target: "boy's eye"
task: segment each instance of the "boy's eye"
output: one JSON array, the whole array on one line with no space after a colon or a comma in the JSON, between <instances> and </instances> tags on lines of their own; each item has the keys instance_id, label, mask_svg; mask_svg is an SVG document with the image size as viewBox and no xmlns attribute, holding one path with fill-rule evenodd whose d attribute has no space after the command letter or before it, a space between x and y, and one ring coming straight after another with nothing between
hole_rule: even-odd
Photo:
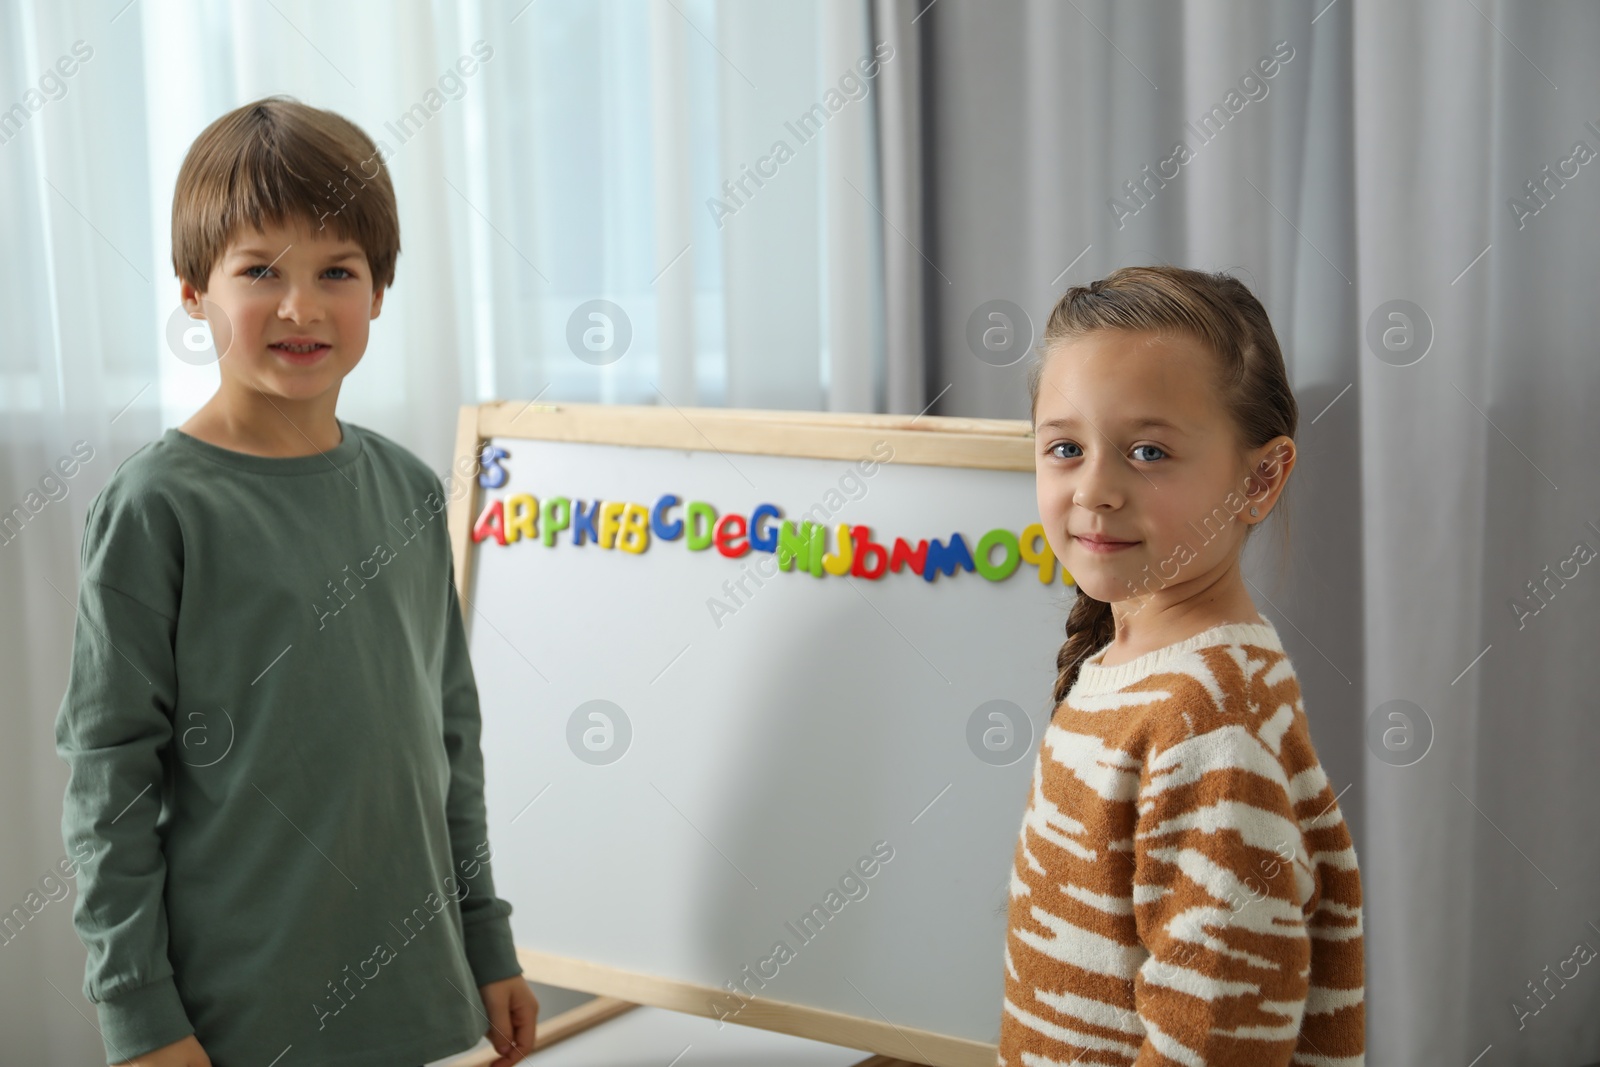
<instances>
[{"instance_id":1,"label":"boy's eye","mask_svg":"<svg viewBox=\"0 0 1600 1067\"><path fill-rule=\"evenodd\" d=\"M343 280L354 277L353 273L346 268L337 266L328 268L324 273L340 272L340 275L332 280ZM258 270L271 270L270 266L257 264L248 267L242 272L243 276L254 278L263 277L252 273Z\"/></svg>"},{"instance_id":2,"label":"boy's eye","mask_svg":"<svg viewBox=\"0 0 1600 1067\"><path fill-rule=\"evenodd\" d=\"M1150 444L1135 446L1134 452L1137 459L1137 453L1143 450L1151 450L1164 456L1165 454L1164 450L1157 446ZM1152 462L1159 457L1145 457L1145 461Z\"/></svg>"},{"instance_id":3,"label":"boy's eye","mask_svg":"<svg viewBox=\"0 0 1600 1067\"><path fill-rule=\"evenodd\" d=\"M1074 442L1059 442L1049 447L1048 451L1050 455L1063 459L1074 458L1078 458L1074 455L1062 455L1060 449L1076 449L1080 448Z\"/></svg>"}]
</instances>

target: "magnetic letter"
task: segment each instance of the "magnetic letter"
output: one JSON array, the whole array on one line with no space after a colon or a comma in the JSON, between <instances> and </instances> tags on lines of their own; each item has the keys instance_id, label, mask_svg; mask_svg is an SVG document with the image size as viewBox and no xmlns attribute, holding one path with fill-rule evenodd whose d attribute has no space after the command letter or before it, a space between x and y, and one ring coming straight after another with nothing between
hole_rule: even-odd
<instances>
[{"instance_id":1,"label":"magnetic letter","mask_svg":"<svg viewBox=\"0 0 1600 1067\"><path fill-rule=\"evenodd\" d=\"M711 546L713 529L717 516L715 509L709 504L698 501L688 503L686 510L688 531L686 547L692 551L701 551Z\"/></svg>"},{"instance_id":2,"label":"magnetic letter","mask_svg":"<svg viewBox=\"0 0 1600 1067\"><path fill-rule=\"evenodd\" d=\"M749 553L751 546L745 541L745 520L742 515L731 512L718 519L713 531L713 539L717 552L729 558L737 558Z\"/></svg>"},{"instance_id":3,"label":"magnetic letter","mask_svg":"<svg viewBox=\"0 0 1600 1067\"><path fill-rule=\"evenodd\" d=\"M855 558L851 573L855 576L875 580L881 579L888 567L888 552L883 546L870 540L870 528L865 525L858 525L853 528Z\"/></svg>"},{"instance_id":4,"label":"magnetic letter","mask_svg":"<svg viewBox=\"0 0 1600 1067\"><path fill-rule=\"evenodd\" d=\"M1007 578L1017 569L1021 561L1019 542L1010 531L997 527L985 534L978 543L975 563L979 574L991 581L998 581ZM991 562L992 549L997 546L1004 548L1004 557L998 565Z\"/></svg>"},{"instance_id":5,"label":"magnetic letter","mask_svg":"<svg viewBox=\"0 0 1600 1067\"><path fill-rule=\"evenodd\" d=\"M507 544L502 500L494 500L485 507L474 527L473 536L474 543L478 543L491 536L502 546Z\"/></svg>"},{"instance_id":6,"label":"magnetic letter","mask_svg":"<svg viewBox=\"0 0 1600 1067\"><path fill-rule=\"evenodd\" d=\"M1028 526L1023 530L1019 539L1019 550L1021 559L1038 567L1039 581L1043 584L1050 584L1053 580L1055 568L1055 556L1045 536L1042 524L1035 523Z\"/></svg>"},{"instance_id":7,"label":"magnetic letter","mask_svg":"<svg viewBox=\"0 0 1600 1067\"><path fill-rule=\"evenodd\" d=\"M571 512L570 500L565 497L555 497L544 502L542 513L542 520L544 528L543 543L547 546L553 546L558 534L569 527Z\"/></svg>"},{"instance_id":8,"label":"magnetic letter","mask_svg":"<svg viewBox=\"0 0 1600 1067\"><path fill-rule=\"evenodd\" d=\"M527 494L517 494L506 500L506 533L508 541L516 541L525 537L529 540L534 540L537 536L536 521L538 513L538 502L534 496Z\"/></svg>"},{"instance_id":9,"label":"magnetic letter","mask_svg":"<svg viewBox=\"0 0 1600 1067\"><path fill-rule=\"evenodd\" d=\"M684 527L683 519L666 522L666 511L679 503L679 497L674 494L665 494L658 499L651 516L653 533L659 538L666 541L675 540L682 536Z\"/></svg>"},{"instance_id":10,"label":"magnetic letter","mask_svg":"<svg viewBox=\"0 0 1600 1067\"><path fill-rule=\"evenodd\" d=\"M628 503L623 511L620 534L616 547L634 554L643 553L649 544L651 524L648 511L642 504Z\"/></svg>"}]
</instances>

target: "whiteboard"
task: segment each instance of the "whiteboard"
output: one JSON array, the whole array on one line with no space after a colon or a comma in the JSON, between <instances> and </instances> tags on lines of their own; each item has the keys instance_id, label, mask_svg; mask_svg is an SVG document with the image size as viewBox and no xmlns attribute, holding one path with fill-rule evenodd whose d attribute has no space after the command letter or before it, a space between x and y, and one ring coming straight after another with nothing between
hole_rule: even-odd
<instances>
[{"instance_id":1,"label":"whiteboard","mask_svg":"<svg viewBox=\"0 0 1600 1067\"><path fill-rule=\"evenodd\" d=\"M703 1012L731 1023L750 1021L741 994L989 1044L998 1041L1009 870L1073 591L1058 568L1048 586L1028 562L999 582L965 570L928 581L907 570L878 579L780 571L735 601L727 589L765 553L734 559L655 538L641 554L572 543L570 529L555 540L471 543L466 618L482 713L487 805L497 892L513 904L512 928L519 947L725 992ZM827 521L867 524L884 546L962 533L969 547L995 526L1019 532L1037 520L1032 472L907 463L898 455L866 477L852 460L493 436L509 480L476 493L472 516L517 494L653 504L664 494L711 503L720 515L774 503L790 519L820 503L844 503ZM712 597L735 611L713 613Z\"/></svg>"}]
</instances>

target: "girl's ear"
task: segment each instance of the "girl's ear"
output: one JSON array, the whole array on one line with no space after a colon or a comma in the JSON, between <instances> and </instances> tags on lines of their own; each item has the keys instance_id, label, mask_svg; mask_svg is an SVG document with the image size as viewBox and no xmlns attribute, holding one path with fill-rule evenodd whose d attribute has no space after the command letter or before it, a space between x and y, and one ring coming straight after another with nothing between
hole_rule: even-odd
<instances>
[{"instance_id":1,"label":"girl's ear","mask_svg":"<svg viewBox=\"0 0 1600 1067\"><path fill-rule=\"evenodd\" d=\"M1249 477L1247 493L1252 503L1261 508L1263 513L1268 511L1282 491L1297 460L1297 453L1292 438L1281 435L1253 452Z\"/></svg>"},{"instance_id":2,"label":"girl's ear","mask_svg":"<svg viewBox=\"0 0 1600 1067\"><path fill-rule=\"evenodd\" d=\"M1286 479L1297 461L1297 452L1293 439L1284 435L1280 435L1261 449L1257 462L1258 467L1264 468L1263 473L1270 479L1279 480Z\"/></svg>"}]
</instances>

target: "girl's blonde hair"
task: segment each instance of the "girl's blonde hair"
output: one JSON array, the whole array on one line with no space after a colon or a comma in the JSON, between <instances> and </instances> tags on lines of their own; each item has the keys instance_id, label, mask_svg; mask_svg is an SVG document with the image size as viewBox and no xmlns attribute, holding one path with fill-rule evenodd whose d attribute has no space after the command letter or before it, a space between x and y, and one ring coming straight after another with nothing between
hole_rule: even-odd
<instances>
[{"instance_id":1,"label":"girl's blonde hair","mask_svg":"<svg viewBox=\"0 0 1600 1067\"><path fill-rule=\"evenodd\" d=\"M1239 430L1241 451L1257 448L1280 436L1294 437L1299 413L1278 342L1264 307L1243 283L1229 275L1162 265L1118 268L1102 279L1066 290L1050 313L1038 355L1029 375L1030 405L1035 419L1044 366L1054 346L1100 329L1180 333L1194 338L1219 356L1214 365L1216 388ZM1058 706L1070 691L1083 661L1115 637L1111 604L1089 598L1080 588L1065 625L1067 637L1058 654L1054 703ZM1287 502L1280 496L1277 509L1284 510Z\"/></svg>"}]
</instances>

